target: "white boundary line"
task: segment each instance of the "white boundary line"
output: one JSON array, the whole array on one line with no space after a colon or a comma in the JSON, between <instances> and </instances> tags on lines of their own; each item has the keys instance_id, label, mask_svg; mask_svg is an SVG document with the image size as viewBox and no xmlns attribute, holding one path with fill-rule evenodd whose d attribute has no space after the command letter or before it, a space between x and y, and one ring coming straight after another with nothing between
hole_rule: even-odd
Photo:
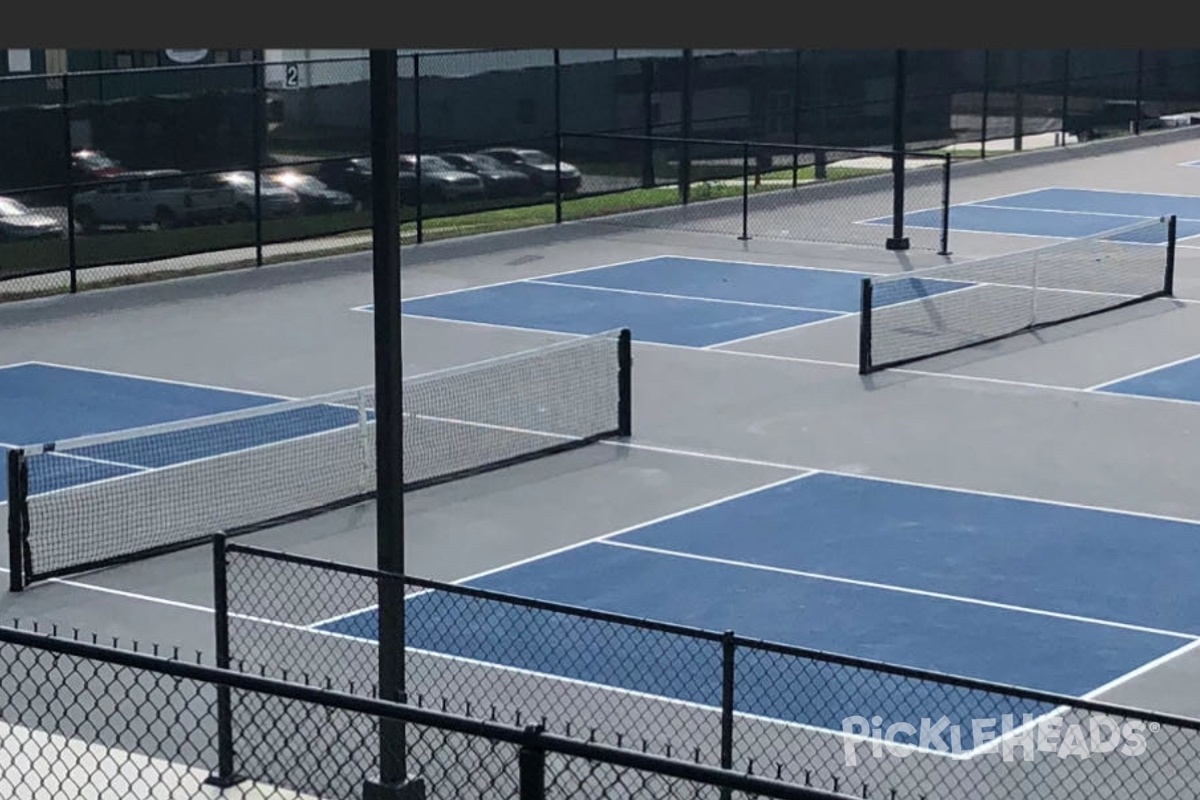
<instances>
[{"instance_id":1,"label":"white boundary line","mask_svg":"<svg viewBox=\"0 0 1200 800\"><path fill-rule=\"evenodd\" d=\"M1148 368L1113 379L1107 380L1102 383L1089 387L1084 391L1098 392L1107 387L1163 370L1200 359L1200 354L1194 354ZM1121 394L1112 392L1105 392L1111 394Z\"/></svg>"},{"instance_id":2,"label":"white boundary line","mask_svg":"<svg viewBox=\"0 0 1200 800\"><path fill-rule=\"evenodd\" d=\"M592 265L576 268L546 273L541 275L502 280L453 289L434 292L402 298L402 304L406 302L447 296L480 289L492 288L525 282L538 278L550 278L579 273L588 271L619 267L658 259L662 256L650 256L642 258L633 259L598 265Z\"/></svg>"},{"instance_id":3,"label":"white boundary line","mask_svg":"<svg viewBox=\"0 0 1200 800\"><path fill-rule=\"evenodd\" d=\"M826 315L850 313L819 308L717 298L650 291L557 282L552 280L530 279L525 283L572 289L581 289L589 291L606 292L698 302L783 310L802 311Z\"/></svg>"},{"instance_id":4,"label":"white boundary line","mask_svg":"<svg viewBox=\"0 0 1200 800\"><path fill-rule=\"evenodd\" d=\"M298 398L250 390L245 390L173 379L152 377L130 373L98 368L43 361L29 361L21 365L34 365L72 371L93 373L162 384L170 384L187 387L221 392L226 394L245 395L280 400L293 400Z\"/></svg>"},{"instance_id":5,"label":"white boundary line","mask_svg":"<svg viewBox=\"0 0 1200 800\"><path fill-rule=\"evenodd\" d=\"M732 339L707 345L700 346L694 349L705 350L710 350L730 345L738 344L775 335L793 332L801 329L819 325L851 317L857 317L860 312L840 312L821 319L814 320Z\"/></svg>"},{"instance_id":6,"label":"white boundary line","mask_svg":"<svg viewBox=\"0 0 1200 800\"><path fill-rule=\"evenodd\" d=\"M813 572L733 559L714 557L682 551L610 540L605 539L596 544L634 550L653 554L726 566L767 572L825 582L835 583L938 600L997 609L1002 611L1046 617L1102 627L1108 627L1192 641L1200 641L1200 635L1150 627L1129 623L1024 606L966 596Z\"/></svg>"},{"instance_id":7,"label":"white boundary line","mask_svg":"<svg viewBox=\"0 0 1200 800\"><path fill-rule=\"evenodd\" d=\"M144 466L121 462L100 458L84 456L69 452L48 451L41 454L49 456L54 456L127 469L137 472L146 472L153 471L153 468Z\"/></svg>"}]
</instances>

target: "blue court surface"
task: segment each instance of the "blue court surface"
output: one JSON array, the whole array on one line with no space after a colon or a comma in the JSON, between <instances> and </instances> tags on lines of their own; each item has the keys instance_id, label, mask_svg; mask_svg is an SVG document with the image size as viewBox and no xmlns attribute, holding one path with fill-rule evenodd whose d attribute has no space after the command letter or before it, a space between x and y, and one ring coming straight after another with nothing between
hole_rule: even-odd
<instances>
[{"instance_id":1,"label":"blue court surface","mask_svg":"<svg viewBox=\"0 0 1200 800\"><path fill-rule=\"evenodd\" d=\"M1177 239L1181 242L1189 237L1200 235L1200 196L1177 195L1064 188L1046 188L1037 190L951 206L949 220L950 230L1062 238L1076 238L1092 236L1144 220L1173 215L1177 216ZM926 209L905 214L905 225L914 228L941 229L941 209ZM868 224L891 225L891 218L868 219Z\"/></svg>"},{"instance_id":2,"label":"blue court surface","mask_svg":"<svg viewBox=\"0 0 1200 800\"><path fill-rule=\"evenodd\" d=\"M1188 358L1093 387L1091 391L1200 403L1200 355Z\"/></svg>"},{"instance_id":3,"label":"blue court surface","mask_svg":"<svg viewBox=\"0 0 1200 800\"><path fill-rule=\"evenodd\" d=\"M410 299L401 304L404 315L572 334L592 334L623 327L631 328L639 341L697 347L709 347L858 313L864 274L842 271L665 256ZM889 297L890 302L905 302L930 293L930 286L912 287L912 292ZM957 284L948 284L934 292L961 287Z\"/></svg>"},{"instance_id":4,"label":"blue court surface","mask_svg":"<svg viewBox=\"0 0 1200 800\"><path fill-rule=\"evenodd\" d=\"M466 581L464 585L778 642L1079 696L1086 694L1200 638L1200 582L1194 581L1194 565L1200 558L1200 524L817 471ZM720 704L719 657L700 659L694 644L665 634L641 631L615 634L610 624L429 591L408 599L406 630L410 647L714 707ZM948 694L907 679L873 679L868 687L857 669L772 656L767 667L753 651L738 651L737 709L741 712L837 731L849 715L886 715L882 725L945 717L969 730L972 717L997 715L996 697L963 690ZM375 640L377 613L369 609L312 625L315 630ZM1050 707L1011 700L1009 713L1049 713Z\"/></svg>"},{"instance_id":5,"label":"blue court surface","mask_svg":"<svg viewBox=\"0 0 1200 800\"><path fill-rule=\"evenodd\" d=\"M284 398L38 363L0 367L0 448L25 447L179 421L280 403ZM83 446L30 461L30 492L36 494L141 472L308 435L357 423L357 410L340 406L314 405L241 420L230 420L205 428L205 436L198 437L185 431L163 432ZM7 484L0 485L0 502L7 498Z\"/></svg>"}]
</instances>

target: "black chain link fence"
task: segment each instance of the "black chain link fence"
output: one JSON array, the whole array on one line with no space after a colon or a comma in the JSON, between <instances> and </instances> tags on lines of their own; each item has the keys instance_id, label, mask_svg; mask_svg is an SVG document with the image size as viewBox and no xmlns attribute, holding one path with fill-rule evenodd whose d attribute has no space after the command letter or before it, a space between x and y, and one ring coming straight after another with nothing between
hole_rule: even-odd
<instances>
[{"instance_id":1,"label":"black chain link fence","mask_svg":"<svg viewBox=\"0 0 1200 800\"><path fill-rule=\"evenodd\" d=\"M588 220L621 226L685 230L738 237L886 246L891 239L907 239L907 246L948 253L948 214L951 155L903 152L903 181L896 182L896 160L892 151L626 135L565 133L562 138L563 158L592 178L561 204L565 220ZM909 213L917 224L905 224ZM897 236L897 210L901 225Z\"/></svg>"},{"instance_id":2,"label":"black chain link fence","mask_svg":"<svg viewBox=\"0 0 1200 800\"><path fill-rule=\"evenodd\" d=\"M904 232L914 248L946 250L930 223L942 201L929 174L943 156L969 158L1142 133L1200 119L1200 50L914 50L901 62L893 50L542 50L416 52L399 60L402 242L409 243L586 218L652 219L686 229L738 236L739 181L749 176L749 236L879 246L894 238L886 185L876 194L862 192L880 159L902 142L908 164L930 163L932 169L908 170L906 210L917 213ZM45 294L144 279L148 275L185 274L370 248L369 72L366 57L264 62L260 51L250 62L0 77L0 195L22 205L0 214L0 298ZM699 140L752 143L748 169L736 143L708 149ZM601 137L643 137L649 144L612 140ZM668 144L667 139L698 140L691 146Z\"/></svg>"},{"instance_id":3,"label":"black chain link fence","mask_svg":"<svg viewBox=\"0 0 1200 800\"><path fill-rule=\"evenodd\" d=\"M234 544L226 544L226 596L218 599L218 627L227 619L230 664L290 680L327 681L370 696L378 677L376 597L380 580L405 581L406 688L411 703L483 719L537 725L564 737L653 752L866 798L1053 797L1163 797L1199 777L1194 759L1200 755L1200 722L1057 695L700 630L336 564Z\"/></svg>"},{"instance_id":4,"label":"black chain link fence","mask_svg":"<svg viewBox=\"0 0 1200 800\"><path fill-rule=\"evenodd\" d=\"M619 796L634 798L792 798L796 800L836 800L839 796L672 759L556 737L538 728L486 722L218 669L210 666L93 643L83 638L0 626L0 756L6 767L0 774L0 795L5 797L68 800L83 797L209 797L218 795L283 800L365 798L365 784L378 781L383 756L398 760L418 796L448 800L471 797L535 800ZM402 740L380 736L385 723L402 731Z\"/></svg>"}]
</instances>

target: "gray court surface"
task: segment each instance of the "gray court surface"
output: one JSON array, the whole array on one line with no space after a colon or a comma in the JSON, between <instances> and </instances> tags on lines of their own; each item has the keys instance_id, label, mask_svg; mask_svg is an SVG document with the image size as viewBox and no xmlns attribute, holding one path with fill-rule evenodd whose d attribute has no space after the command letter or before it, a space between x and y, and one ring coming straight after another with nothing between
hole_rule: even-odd
<instances>
[{"instance_id":1,"label":"gray court surface","mask_svg":"<svg viewBox=\"0 0 1200 800\"><path fill-rule=\"evenodd\" d=\"M857 318L853 316L705 350L635 343L635 435L630 443L608 443L410 494L405 499L408 572L432 579L457 580L815 469L1199 520L1200 406L1086 392L1087 387L1200 353L1200 250L1179 248L1175 297L863 378L857 374ZM32 360L298 397L345 389L373 382L372 315L351 310L372 301L369 253L0 305L0 365ZM866 272L900 271L1046 245L1049 240L955 232L948 258L926 250L895 253L880 247L817 245L763 238L743 242L728 234L573 224L554 230L492 235L404 248L403 291L408 297L666 254ZM211 555L198 548L0 595L0 615L133 640L211 654L213 649ZM954 203L1052 186L1200 195L1200 173L1177 165L1200 156L1200 144L1184 141L1093 158L963 178L954 182ZM405 375L413 375L563 340L564 335L425 319L404 320ZM367 566L375 564L374 506L370 503L243 537L240 542ZM1200 653L1191 650L1110 689L1102 699L1179 714L1200 716Z\"/></svg>"}]
</instances>

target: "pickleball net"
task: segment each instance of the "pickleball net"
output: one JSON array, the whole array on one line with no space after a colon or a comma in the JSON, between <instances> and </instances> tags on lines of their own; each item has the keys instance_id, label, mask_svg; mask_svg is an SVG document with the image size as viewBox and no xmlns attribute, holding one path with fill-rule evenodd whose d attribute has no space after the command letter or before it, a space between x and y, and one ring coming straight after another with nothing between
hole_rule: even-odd
<instances>
[{"instance_id":1,"label":"pickleball net","mask_svg":"<svg viewBox=\"0 0 1200 800\"><path fill-rule=\"evenodd\" d=\"M1173 294L1176 219L1172 216L1142 221L1091 236L1016 253L863 280L860 324L859 373L865 374L996 341L1025 332L1086 317Z\"/></svg>"},{"instance_id":2,"label":"pickleball net","mask_svg":"<svg viewBox=\"0 0 1200 800\"><path fill-rule=\"evenodd\" d=\"M31 582L133 561L207 541L215 533L235 535L294 521L373 498L376 488L375 393L371 386L300 400L272 401L250 408L164 424L10 450L8 457L8 526L12 590L19 591ZM616 330L406 379L403 383L403 489L408 492L631 433L631 347L629 330Z\"/></svg>"}]
</instances>

